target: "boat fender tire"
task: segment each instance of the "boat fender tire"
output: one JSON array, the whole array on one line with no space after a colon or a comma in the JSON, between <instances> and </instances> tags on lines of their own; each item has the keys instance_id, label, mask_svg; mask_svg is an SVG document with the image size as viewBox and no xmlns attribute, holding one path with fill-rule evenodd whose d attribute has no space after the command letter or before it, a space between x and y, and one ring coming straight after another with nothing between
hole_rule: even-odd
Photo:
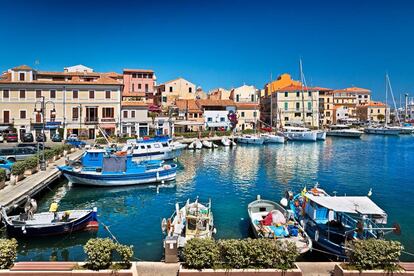
<instances>
[{"instance_id":1,"label":"boat fender tire","mask_svg":"<svg viewBox=\"0 0 414 276\"><path fill-rule=\"evenodd\" d=\"M319 237L319 232L317 229L315 232L315 238L314 238L316 242L318 241Z\"/></svg>"},{"instance_id":2,"label":"boat fender tire","mask_svg":"<svg viewBox=\"0 0 414 276\"><path fill-rule=\"evenodd\" d=\"M171 165L167 165L169 164L165 165L162 167L166 170L168 170L172 168Z\"/></svg>"},{"instance_id":3,"label":"boat fender tire","mask_svg":"<svg viewBox=\"0 0 414 276\"><path fill-rule=\"evenodd\" d=\"M82 170L82 166L81 162L77 162L79 161L75 162L72 164L73 171L78 172L80 172Z\"/></svg>"}]
</instances>

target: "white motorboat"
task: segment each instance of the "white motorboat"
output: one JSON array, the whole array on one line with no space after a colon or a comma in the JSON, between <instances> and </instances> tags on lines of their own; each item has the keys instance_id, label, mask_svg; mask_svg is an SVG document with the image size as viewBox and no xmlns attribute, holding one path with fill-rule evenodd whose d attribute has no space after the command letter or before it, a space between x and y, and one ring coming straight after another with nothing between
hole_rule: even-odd
<instances>
[{"instance_id":1,"label":"white motorboat","mask_svg":"<svg viewBox=\"0 0 414 276\"><path fill-rule=\"evenodd\" d=\"M317 136L317 140L326 140L326 131L322 130L316 130Z\"/></svg>"},{"instance_id":2,"label":"white motorboat","mask_svg":"<svg viewBox=\"0 0 414 276\"><path fill-rule=\"evenodd\" d=\"M348 125L331 125L329 130L327 132L327 136L343 137L348 138L360 138L363 133L362 131L355 129L350 128Z\"/></svg>"},{"instance_id":3,"label":"white motorboat","mask_svg":"<svg viewBox=\"0 0 414 276\"><path fill-rule=\"evenodd\" d=\"M297 127L285 126L283 129L283 134L289 139L287 140L300 141L316 141L317 139L317 132L309 130L308 128L301 127Z\"/></svg>"},{"instance_id":4,"label":"white motorboat","mask_svg":"<svg viewBox=\"0 0 414 276\"><path fill-rule=\"evenodd\" d=\"M384 126L386 127L373 127L372 126L365 128L364 131L367 134L386 135L391 135L398 136L400 133L400 129L398 128L391 128Z\"/></svg>"},{"instance_id":5,"label":"white motorboat","mask_svg":"<svg viewBox=\"0 0 414 276\"><path fill-rule=\"evenodd\" d=\"M191 149L201 149L203 146L202 142L198 139L196 139L196 140L189 144L188 148Z\"/></svg>"},{"instance_id":6,"label":"white motorboat","mask_svg":"<svg viewBox=\"0 0 414 276\"><path fill-rule=\"evenodd\" d=\"M207 140L203 140L202 143L203 147L208 148L213 148L213 144L212 142Z\"/></svg>"},{"instance_id":7,"label":"white motorboat","mask_svg":"<svg viewBox=\"0 0 414 276\"><path fill-rule=\"evenodd\" d=\"M389 126L387 127L391 129L395 129L399 130L399 134L403 134L404 135L409 134L413 134L414 132L414 127L412 126Z\"/></svg>"},{"instance_id":8,"label":"white motorboat","mask_svg":"<svg viewBox=\"0 0 414 276\"><path fill-rule=\"evenodd\" d=\"M263 144L264 142L264 138L257 135L243 135L239 137L238 137L237 141L239 142L237 143L248 144Z\"/></svg>"},{"instance_id":9,"label":"white motorboat","mask_svg":"<svg viewBox=\"0 0 414 276\"><path fill-rule=\"evenodd\" d=\"M257 196L257 200L251 202L248 206L248 212L253 232L256 238L261 238L276 239L287 242L294 242L300 254L302 254L308 251L312 248L312 242L310 238L299 223L295 220L293 212L285 210L284 208L275 202L268 200L264 200Z\"/></svg>"},{"instance_id":10,"label":"white motorboat","mask_svg":"<svg viewBox=\"0 0 414 276\"><path fill-rule=\"evenodd\" d=\"M285 142L285 138L286 137L277 135L265 133L260 135L262 136L260 137L264 138L264 143L283 143Z\"/></svg>"},{"instance_id":11,"label":"white motorboat","mask_svg":"<svg viewBox=\"0 0 414 276\"><path fill-rule=\"evenodd\" d=\"M213 214L211 208L211 200L206 204L199 203L198 198L194 202L190 203L188 199L185 206L181 208L177 202L174 209L176 209L171 218L162 220L162 225L161 225L163 233L168 237L178 237L178 247L183 248L188 240L195 238L211 238L216 232L214 225Z\"/></svg>"},{"instance_id":12,"label":"white motorboat","mask_svg":"<svg viewBox=\"0 0 414 276\"><path fill-rule=\"evenodd\" d=\"M226 147L229 147L231 144L231 140L226 137L223 137L221 140L222 145Z\"/></svg>"},{"instance_id":13,"label":"white motorboat","mask_svg":"<svg viewBox=\"0 0 414 276\"><path fill-rule=\"evenodd\" d=\"M183 148L187 146L177 142L173 142L169 137L165 136L156 137L147 139L131 139L127 141L126 145L122 147L121 151L132 155L133 161L154 160L171 160L176 158L180 156Z\"/></svg>"}]
</instances>

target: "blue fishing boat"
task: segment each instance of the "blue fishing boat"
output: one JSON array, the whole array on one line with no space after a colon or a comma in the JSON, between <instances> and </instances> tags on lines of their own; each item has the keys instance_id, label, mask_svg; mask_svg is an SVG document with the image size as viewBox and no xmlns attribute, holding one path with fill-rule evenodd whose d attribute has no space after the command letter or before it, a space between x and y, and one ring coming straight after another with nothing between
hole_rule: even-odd
<instances>
[{"instance_id":1,"label":"blue fishing boat","mask_svg":"<svg viewBox=\"0 0 414 276\"><path fill-rule=\"evenodd\" d=\"M121 152L113 154L103 149L93 149L85 152L81 158L80 162L68 162L67 165L58 167L65 177L73 184L98 186L119 186L155 183L174 180L176 176L177 164L164 164L164 162L159 160L148 160L140 162L134 161L132 155Z\"/></svg>"},{"instance_id":2,"label":"blue fishing boat","mask_svg":"<svg viewBox=\"0 0 414 276\"><path fill-rule=\"evenodd\" d=\"M2 220L6 227L7 235L14 237L37 237L57 235L68 234L77 231L88 229L97 229L98 225L97 218L97 209L89 210L74 210L58 212L44 212L31 215L23 214L12 216L8 216L3 206L0 211Z\"/></svg>"},{"instance_id":3,"label":"blue fishing boat","mask_svg":"<svg viewBox=\"0 0 414 276\"><path fill-rule=\"evenodd\" d=\"M330 196L322 189L316 186L308 191L305 189L300 193L294 196L291 192L287 192L286 199L281 199L293 212L296 219L300 223L312 240L314 244L324 251L340 259L346 259L346 245L347 241L375 238L376 239L382 239L384 235L392 232L399 233L400 230L398 224L388 228L384 226L387 224L387 214L367 196Z\"/></svg>"}]
</instances>

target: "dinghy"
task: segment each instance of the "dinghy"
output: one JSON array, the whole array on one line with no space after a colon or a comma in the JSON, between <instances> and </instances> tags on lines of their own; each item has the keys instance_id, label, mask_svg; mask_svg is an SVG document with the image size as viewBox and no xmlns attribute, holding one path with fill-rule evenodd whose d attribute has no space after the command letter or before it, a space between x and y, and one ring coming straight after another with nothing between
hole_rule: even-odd
<instances>
[{"instance_id":1,"label":"dinghy","mask_svg":"<svg viewBox=\"0 0 414 276\"><path fill-rule=\"evenodd\" d=\"M203 146L202 142L198 139L196 139L196 140L189 144L188 148L191 149L201 149Z\"/></svg>"},{"instance_id":2,"label":"dinghy","mask_svg":"<svg viewBox=\"0 0 414 276\"><path fill-rule=\"evenodd\" d=\"M223 137L221 140L222 145L226 147L230 146L231 144L231 140L226 137Z\"/></svg>"},{"instance_id":3,"label":"dinghy","mask_svg":"<svg viewBox=\"0 0 414 276\"><path fill-rule=\"evenodd\" d=\"M212 148L213 147L213 143L207 140L203 140L202 143L202 145L206 148Z\"/></svg>"}]
</instances>

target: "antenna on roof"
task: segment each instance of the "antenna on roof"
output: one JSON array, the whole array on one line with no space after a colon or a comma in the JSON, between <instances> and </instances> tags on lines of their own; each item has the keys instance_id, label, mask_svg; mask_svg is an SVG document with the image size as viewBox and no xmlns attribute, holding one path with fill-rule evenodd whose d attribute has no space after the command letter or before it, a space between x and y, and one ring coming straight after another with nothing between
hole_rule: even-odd
<instances>
[{"instance_id":1,"label":"antenna on roof","mask_svg":"<svg viewBox=\"0 0 414 276\"><path fill-rule=\"evenodd\" d=\"M36 66L40 64L40 62L37 58L34 63L35 67Z\"/></svg>"}]
</instances>

